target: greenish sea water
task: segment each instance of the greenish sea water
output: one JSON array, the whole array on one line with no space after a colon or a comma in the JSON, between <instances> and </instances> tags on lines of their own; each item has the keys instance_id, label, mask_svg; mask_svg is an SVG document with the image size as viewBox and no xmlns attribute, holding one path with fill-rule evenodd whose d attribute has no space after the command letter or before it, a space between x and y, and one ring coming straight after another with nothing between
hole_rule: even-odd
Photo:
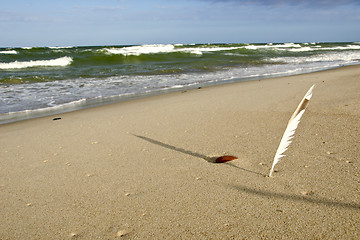
<instances>
[{"instance_id":1,"label":"greenish sea water","mask_svg":"<svg viewBox=\"0 0 360 240\"><path fill-rule=\"evenodd\" d=\"M316 71L359 63L360 57L360 43L356 42L349 43L293 43L239 44L167 44L128 46L49 47L0 48L0 123L9 121L13 119L17 120L43 114L67 111L95 105L118 101L125 98L156 94L164 92L217 84L270 77L290 75Z\"/></svg>"}]
</instances>

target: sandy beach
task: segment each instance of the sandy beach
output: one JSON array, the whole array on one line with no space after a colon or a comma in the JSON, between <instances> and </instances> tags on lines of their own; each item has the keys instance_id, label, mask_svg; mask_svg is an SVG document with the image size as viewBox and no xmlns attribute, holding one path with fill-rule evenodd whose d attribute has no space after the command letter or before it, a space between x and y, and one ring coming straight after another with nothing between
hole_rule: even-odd
<instances>
[{"instance_id":1,"label":"sandy beach","mask_svg":"<svg viewBox=\"0 0 360 240\"><path fill-rule=\"evenodd\" d=\"M0 239L247 239L360 239L360 64L315 73L222 85L150 97L47 117L0 125ZM267 177L278 145L290 117L304 95L313 84L316 84L312 98L286 155L277 166L272 178ZM239 159L226 163L212 163L213 159L222 155L234 155Z\"/></svg>"}]
</instances>

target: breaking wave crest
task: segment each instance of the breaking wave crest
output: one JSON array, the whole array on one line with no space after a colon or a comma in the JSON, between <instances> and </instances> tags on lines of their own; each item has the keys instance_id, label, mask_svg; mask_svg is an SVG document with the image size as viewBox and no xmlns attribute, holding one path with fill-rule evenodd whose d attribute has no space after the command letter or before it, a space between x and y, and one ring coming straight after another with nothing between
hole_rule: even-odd
<instances>
[{"instance_id":1,"label":"breaking wave crest","mask_svg":"<svg viewBox=\"0 0 360 240\"><path fill-rule=\"evenodd\" d=\"M3 51L0 51L0 54L17 54L17 51L13 50L7 50Z\"/></svg>"},{"instance_id":2,"label":"breaking wave crest","mask_svg":"<svg viewBox=\"0 0 360 240\"><path fill-rule=\"evenodd\" d=\"M71 57L62 57L60 58L48 60L34 60L21 62L17 61L8 63L0 63L0 69L19 69L33 67L55 67L59 66L60 67L67 66L71 64L73 60Z\"/></svg>"},{"instance_id":3,"label":"breaking wave crest","mask_svg":"<svg viewBox=\"0 0 360 240\"><path fill-rule=\"evenodd\" d=\"M209 52L226 51L239 49L244 47L240 46L236 47L226 47L212 46L188 47L183 47L183 45L163 44L156 44L154 45L143 45L126 47L118 48L107 48L103 49L106 53L111 54L120 54L126 56L138 56L144 54L149 54L172 53L186 53L190 54L201 55L205 52Z\"/></svg>"},{"instance_id":4,"label":"breaking wave crest","mask_svg":"<svg viewBox=\"0 0 360 240\"><path fill-rule=\"evenodd\" d=\"M104 52L107 54L117 54L125 56L135 56L156 54L171 53L186 53L190 54L201 55L204 53L225 51L229 51L242 49L249 50L273 50L277 51L300 52L318 51L349 50L360 50L360 45L354 43L343 46L325 47L315 43L306 43L302 44L294 43L289 43L275 44L270 43L266 44L243 44L235 46L227 46L205 45L198 45L190 46L192 45L169 44L163 44L143 45L124 47L114 47L101 49L98 51Z\"/></svg>"}]
</instances>

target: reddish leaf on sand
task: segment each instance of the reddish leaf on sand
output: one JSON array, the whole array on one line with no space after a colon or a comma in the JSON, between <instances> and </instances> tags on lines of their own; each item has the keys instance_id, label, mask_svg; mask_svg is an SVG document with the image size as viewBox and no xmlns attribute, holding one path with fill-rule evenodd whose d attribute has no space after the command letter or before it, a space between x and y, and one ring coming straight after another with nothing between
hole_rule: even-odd
<instances>
[{"instance_id":1,"label":"reddish leaf on sand","mask_svg":"<svg viewBox=\"0 0 360 240\"><path fill-rule=\"evenodd\" d=\"M232 156L222 156L218 158L217 158L215 162L218 163L223 163L237 159L239 158Z\"/></svg>"}]
</instances>

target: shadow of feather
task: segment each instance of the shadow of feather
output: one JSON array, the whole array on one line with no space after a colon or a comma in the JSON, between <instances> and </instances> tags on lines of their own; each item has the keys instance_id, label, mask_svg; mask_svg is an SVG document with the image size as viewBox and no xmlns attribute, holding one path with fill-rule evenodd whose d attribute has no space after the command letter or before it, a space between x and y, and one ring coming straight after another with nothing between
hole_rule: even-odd
<instances>
[{"instance_id":1,"label":"shadow of feather","mask_svg":"<svg viewBox=\"0 0 360 240\"><path fill-rule=\"evenodd\" d=\"M215 163L216 157L209 157L205 155L197 153L195 153L191 151L176 147L159 141L143 136L132 134L135 136L139 138L149 142L171 150L177 151L191 156L201 158L208 162L213 163Z\"/></svg>"},{"instance_id":2,"label":"shadow of feather","mask_svg":"<svg viewBox=\"0 0 360 240\"><path fill-rule=\"evenodd\" d=\"M243 168L240 167L233 164L229 162L226 162L228 163L224 163L235 168L241 169L241 170L255 174L259 175L263 177L268 177L266 176L268 175L264 174L250 170Z\"/></svg>"},{"instance_id":3,"label":"shadow of feather","mask_svg":"<svg viewBox=\"0 0 360 240\"><path fill-rule=\"evenodd\" d=\"M201 154L197 153L170 145L147 137L133 134L135 136L139 138L149 142L171 150L177 151L191 156L200 158L210 163L213 163L220 164L216 162L217 157L211 157ZM222 163L229 166L240 169L244 171L256 174L261 176L265 177L268 176L257 172L256 172L246 169L239 167L230 163L231 162L225 162L227 163Z\"/></svg>"},{"instance_id":4,"label":"shadow of feather","mask_svg":"<svg viewBox=\"0 0 360 240\"><path fill-rule=\"evenodd\" d=\"M314 198L303 196L286 194L282 193L277 193L268 191L252 189L244 186L228 185L231 187L239 191L260 196L263 197L267 197L281 199L289 200L293 201L304 202L321 205L336 207L348 208L351 209L360 210L360 206L359 204L351 203L338 202L323 198Z\"/></svg>"}]
</instances>

